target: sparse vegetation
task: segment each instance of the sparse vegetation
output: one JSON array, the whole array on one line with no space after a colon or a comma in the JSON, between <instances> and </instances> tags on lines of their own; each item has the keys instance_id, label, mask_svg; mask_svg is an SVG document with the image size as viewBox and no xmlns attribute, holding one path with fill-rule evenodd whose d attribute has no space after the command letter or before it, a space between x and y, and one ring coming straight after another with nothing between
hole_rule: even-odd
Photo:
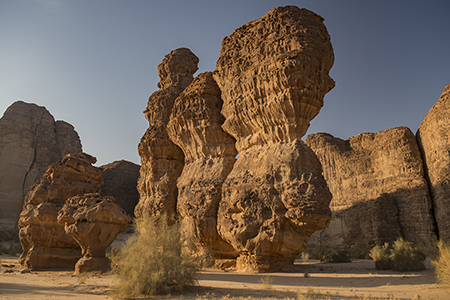
<instances>
[{"instance_id":1,"label":"sparse vegetation","mask_svg":"<svg viewBox=\"0 0 450 300\"><path fill-rule=\"evenodd\" d=\"M447 287L450 287L450 246L442 241L439 241L438 245L437 243L438 249L438 253L437 257L434 261L433 259L433 264L435 268L436 277L437 277L439 283Z\"/></svg>"},{"instance_id":2,"label":"sparse vegetation","mask_svg":"<svg viewBox=\"0 0 450 300\"><path fill-rule=\"evenodd\" d=\"M265 275L261 277L260 282L265 290L270 290L272 289L273 281L273 277L269 275Z\"/></svg>"},{"instance_id":3,"label":"sparse vegetation","mask_svg":"<svg viewBox=\"0 0 450 300\"><path fill-rule=\"evenodd\" d=\"M401 272L408 271L419 271L425 269L424 260L426 259L426 255L419 249L410 242L405 241L403 238L398 238L393 244L389 251L389 245L387 242L383 247L375 246L370 252L370 256L375 262L376 269L381 270L385 270L390 269Z\"/></svg>"},{"instance_id":4,"label":"sparse vegetation","mask_svg":"<svg viewBox=\"0 0 450 300\"><path fill-rule=\"evenodd\" d=\"M339 249L337 250L329 251L324 254L320 260L321 262L328 263L338 263L351 262L351 260L347 250L343 249Z\"/></svg>"},{"instance_id":5,"label":"sparse vegetation","mask_svg":"<svg viewBox=\"0 0 450 300\"><path fill-rule=\"evenodd\" d=\"M196 284L195 275L198 270L199 266L196 259L192 256L192 251L188 249L181 236L180 231L180 222L168 222L167 216L162 216L157 222L149 218L144 218L135 220L135 225L138 233L130 238L119 252L111 251L112 269L112 273L117 275L117 281L113 289L115 296L122 298L131 298L143 295L151 295L166 294L177 291L182 291L185 287Z\"/></svg>"}]
</instances>

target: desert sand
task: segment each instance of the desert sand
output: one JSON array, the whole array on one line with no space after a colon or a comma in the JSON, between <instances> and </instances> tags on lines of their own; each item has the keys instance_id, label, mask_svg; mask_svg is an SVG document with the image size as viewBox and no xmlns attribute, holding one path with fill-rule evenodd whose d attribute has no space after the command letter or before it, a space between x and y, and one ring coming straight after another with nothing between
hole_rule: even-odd
<instances>
[{"instance_id":1,"label":"desert sand","mask_svg":"<svg viewBox=\"0 0 450 300\"><path fill-rule=\"evenodd\" d=\"M427 269L423 271L402 273L391 271L379 271L374 268L374 263L369 260L358 260L351 263L330 264L311 260L307 262L300 261L296 263L293 272L283 273L248 274L231 271L204 270L198 274L198 285L189 289L185 293L166 296L149 297L144 299L278 299L296 299L300 292L305 299L356 299L450 299L450 291L437 284L431 262L426 262ZM113 275L92 273L73 277L72 272L64 271L43 271L21 274L21 268L18 262L18 257L3 256L0 276L0 299L69 299L73 300L84 299L111 299L110 292L115 279Z\"/></svg>"}]
</instances>

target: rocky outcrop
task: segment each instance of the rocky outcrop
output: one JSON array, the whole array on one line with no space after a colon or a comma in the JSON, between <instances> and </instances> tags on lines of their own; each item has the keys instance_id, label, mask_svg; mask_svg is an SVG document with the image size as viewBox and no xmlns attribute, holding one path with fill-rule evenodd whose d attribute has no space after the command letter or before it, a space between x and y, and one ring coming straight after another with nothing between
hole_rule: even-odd
<instances>
[{"instance_id":1,"label":"rocky outcrop","mask_svg":"<svg viewBox=\"0 0 450 300\"><path fill-rule=\"evenodd\" d=\"M310 11L290 6L275 8L261 18L240 27L223 40L221 50L214 77L222 93L223 105L221 111L225 118L222 128L235 139L239 157L222 187L222 197L218 213L218 233L238 251L237 268L243 270L269 271L291 268L295 257L305 249L309 237L314 231L325 228L329 222L331 215L328 205L332 197L321 174L321 166L314 154L300 139L306 133L310 121L316 116L323 104L323 96L335 86L329 75L334 59L330 38L321 17Z\"/></svg>"},{"instance_id":2,"label":"rocky outcrop","mask_svg":"<svg viewBox=\"0 0 450 300\"><path fill-rule=\"evenodd\" d=\"M0 204L0 238L9 239L17 235L17 223L23 204L24 197L34 182L44 174L50 164L60 161L66 154L82 152L82 147L78 134L71 125L63 121L56 121L46 108L32 104L19 101L14 103L5 111L3 116L0 120Z\"/></svg>"},{"instance_id":3,"label":"rocky outcrop","mask_svg":"<svg viewBox=\"0 0 450 300\"><path fill-rule=\"evenodd\" d=\"M138 147L141 163L140 176L138 182L138 189L140 196L139 202L135 209L136 218L146 215L157 216L163 213L174 214L176 210L176 201L178 192L176 186L176 181L182 171L184 163L184 152L170 140L166 132L166 128L174 101L178 96L193 80L193 75L197 70L198 59L188 48L181 48L172 51L166 56L158 67L160 81L157 86L161 89L151 95L148 102L147 108L144 112L150 126L142 138Z\"/></svg>"},{"instance_id":4,"label":"rocky outcrop","mask_svg":"<svg viewBox=\"0 0 450 300\"><path fill-rule=\"evenodd\" d=\"M430 186L430 190L433 201L433 206L439 238L445 241L450 242L450 180L449 176L450 172L450 142L449 138L450 122L450 85L447 85L438 101L425 116L416 134L418 143L422 153L426 171L426 175Z\"/></svg>"},{"instance_id":5,"label":"rocky outcrop","mask_svg":"<svg viewBox=\"0 0 450 300\"><path fill-rule=\"evenodd\" d=\"M344 141L324 133L313 134L307 137L306 143L315 153L323 166L323 173L333 197L330 206L334 216L328 228L313 235L310 242L311 246L318 245L330 247L347 247L355 244L367 248L396 240L400 236L409 241L416 242L434 237L434 229L430 198L426 181L420 152L413 133L407 127L399 127L376 133L363 133Z\"/></svg>"},{"instance_id":6,"label":"rocky outcrop","mask_svg":"<svg viewBox=\"0 0 450 300\"><path fill-rule=\"evenodd\" d=\"M133 216L135 207L139 201L139 194L137 190L137 181L139 177L139 172L140 166L131 162L123 160L119 160L100 167L103 171L102 175L104 183L101 192L103 196L110 196L114 198L116 202L128 215Z\"/></svg>"},{"instance_id":7,"label":"rocky outcrop","mask_svg":"<svg viewBox=\"0 0 450 300\"><path fill-rule=\"evenodd\" d=\"M167 131L171 140L183 150L185 158L185 163L182 173L178 179L177 184L178 191L177 208L178 214L183 217L185 221L193 223L194 237L200 247L211 247L216 258L233 258L237 256L236 251L217 234L217 212L222 195L222 184L231 170L236 159L237 152L234 146L234 140L220 128L224 121L223 116L219 113L222 103L220 91L210 72L199 74L190 85L177 97L173 106L171 117L167 127Z\"/></svg>"},{"instance_id":8,"label":"rocky outcrop","mask_svg":"<svg viewBox=\"0 0 450 300\"><path fill-rule=\"evenodd\" d=\"M19 237L24 251L20 257L21 266L34 270L45 269L58 269L67 268L72 269L77 261L82 257L79 246L71 236L65 234L63 225L59 224L57 220L58 212L63 206L66 200L71 197L91 193L100 193L103 182L101 169L90 165L96 162L96 158L84 153L66 155L63 160L50 166L42 178L35 183L25 197L25 201L19 220Z\"/></svg>"},{"instance_id":9,"label":"rocky outcrop","mask_svg":"<svg viewBox=\"0 0 450 300\"><path fill-rule=\"evenodd\" d=\"M100 196L100 194L89 194L81 196L70 197L59 212L57 220L60 224L64 225L65 233L73 237L80 246L83 257L75 264L75 275L84 272L98 271L105 272L110 269L110 261L106 256L105 250L114 240L117 235L127 229L131 221L131 217L116 203L113 197L107 196Z\"/></svg>"}]
</instances>

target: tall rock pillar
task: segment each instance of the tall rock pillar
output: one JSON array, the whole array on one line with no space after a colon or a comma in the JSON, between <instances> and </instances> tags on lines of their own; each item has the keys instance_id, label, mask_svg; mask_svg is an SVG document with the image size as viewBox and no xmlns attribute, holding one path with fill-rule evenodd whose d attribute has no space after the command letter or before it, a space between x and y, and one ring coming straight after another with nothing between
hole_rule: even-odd
<instances>
[{"instance_id":1,"label":"tall rock pillar","mask_svg":"<svg viewBox=\"0 0 450 300\"><path fill-rule=\"evenodd\" d=\"M310 122L318 113L323 104L323 96L335 86L328 73L335 61L329 35L321 17L310 11L292 6L275 8L261 18L243 25L223 40L220 55L214 76L222 92L223 106L221 111L225 118L222 128L236 139L236 148L240 155L222 187L222 200L219 205L218 216L218 233L238 251L237 268L243 270L266 271L279 270L291 268L295 257L306 248L308 238L314 231L327 227L331 216L329 206L331 195L322 174L322 168L316 156L300 139L306 132Z\"/></svg>"},{"instance_id":2,"label":"tall rock pillar","mask_svg":"<svg viewBox=\"0 0 450 300\"><path fill-rule=\"evenodd\" d=\"M145 215L158 216L162 213L174 214L176 210L177 189L176 182L182 171L184 163L184 156L183 151L170 140L166 132L166 128L174 101L178 96L193 80L193 75L197 70L198 59L188 48L180 48L169 52L158 67L158 73L161 80L158 84L159 89L150 96L147 107L144 112L150 126L142 138L138 147L141 163L140 175L137 188L141 198L135 209L135 217L141 217Z\"/></svg>"}]
</instances>

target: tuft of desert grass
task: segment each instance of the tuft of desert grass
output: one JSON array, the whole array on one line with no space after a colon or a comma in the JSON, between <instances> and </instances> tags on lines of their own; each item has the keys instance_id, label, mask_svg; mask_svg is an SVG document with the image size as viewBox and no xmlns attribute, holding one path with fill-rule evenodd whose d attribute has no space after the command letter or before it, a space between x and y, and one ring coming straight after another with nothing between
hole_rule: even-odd
<instances>
[{"instance_id":1,"label":"tuft of desert grass","mask_svg":"<svg viewBox=\"0 0 450 300\"><path fill-rule=\"evenodd\" d=\"M273 277L269 275L265 275L261 277L260 282L262 285L263 289L267 290L271 290L273 285L273 281L274 281Z\"/></svg>"},{"instance_id":2,"label":"tuft of desert grass","mask_svg":"<svg viewBox=\"0 0 450 300\"><path fill-rule=\"evenodd\" d=\"M438 254L437 259L432 261L432 262L434 266L437 279L439 283L447 287L450 287L450 246L442 241L438 241Z\"/></svg>"},{"instance_id":3,"label":"tuft of desert grass","mask_svg":"<svg viewBox=\"0 0 450 300\"><path fill-rule=\"evenodd\" d=\"M192 252L186 245L183 239L180 231L181 223L170 219L164 215L157 220L147 217L134 220L137 233L129 238L121 250L111 255L112 274L117 274L117 280L112 289L115 297L124 298L134 298L143 295L158 295L181 291L188 286L196 284L195 274L200 269L196 259L192 257Z\"/></svg>"}]
</instances>

